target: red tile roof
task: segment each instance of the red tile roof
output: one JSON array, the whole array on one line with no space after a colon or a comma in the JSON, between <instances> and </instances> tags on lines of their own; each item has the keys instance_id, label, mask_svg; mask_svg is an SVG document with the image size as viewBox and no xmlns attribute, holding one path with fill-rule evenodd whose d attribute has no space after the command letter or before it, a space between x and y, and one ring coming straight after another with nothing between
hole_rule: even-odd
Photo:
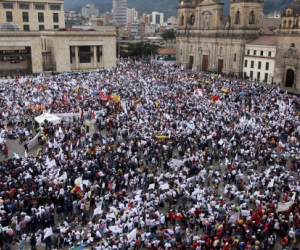
<instances>
[{"instance_id":1,"label":"red tile roof","mask_svg":"<svg viewBox=\"0 0 300 250\"><path fill-rule=\"evenodd\" d=\"M256 45L274 46L277 46L277 37L275 36L269 36L263 35L258 38L254 40L247 44Z\"/></svg>"}]
</instances>

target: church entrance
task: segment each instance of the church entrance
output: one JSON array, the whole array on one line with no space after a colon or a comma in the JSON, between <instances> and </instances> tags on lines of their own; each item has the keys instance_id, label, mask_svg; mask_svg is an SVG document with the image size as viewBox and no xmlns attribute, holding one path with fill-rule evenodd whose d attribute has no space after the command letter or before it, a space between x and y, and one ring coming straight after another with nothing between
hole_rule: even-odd
<instances>
[{"instance_id":1,"label":"church entrance","mask_svg":"<svg viewBox=\"0 0 300 250\"><path fill-rule=\"evenodd\" d=\"M218 59L218 73L220 73L221 75L223 68L223 60L222 59Z\"/></svg>"},{"instance_id":2,"label":"church entrance","mask_svg":"<svg viewBox=\"0 0 300 250\"><path fill-rule=\"evenodd\" d=\"M202 71L207 71L208 67L208 55L203 55L202 62Z\"/></svg>"},{"instance_id":3,"label":"church entrance","mask_svg":"<svg viewBox=\"0 0 300 250\"><path fill-rule=\"evenodd\" d=\"M294 81L294 70L290 69L288 69L286 75L286 87L293 87Z\"/></svg>"},{"instance_id":4,"label":"church entrance","mask_svg":"<svg viewBox=\"0 0 300 250\"><path fill-rule=\"evenodd\" d=\"M193 68L194 58L195 57L191 56L189 58L189 69L192 69Z\"/></svg>"}]
</instances>

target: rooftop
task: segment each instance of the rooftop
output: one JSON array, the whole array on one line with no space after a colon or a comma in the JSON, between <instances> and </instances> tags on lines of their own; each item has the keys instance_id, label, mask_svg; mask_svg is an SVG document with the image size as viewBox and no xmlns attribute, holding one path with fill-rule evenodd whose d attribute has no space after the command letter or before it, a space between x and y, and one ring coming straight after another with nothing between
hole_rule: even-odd
<instances>
[{"instance_id":1,"label":"rooftop","mask_svg":"<svg viewBox=\"0 0 300 250\"><path fill-rule=\"evenodd\" d=\"M264 35L254 40L247 44L254 45L272 46L277 46L277 37L275 36L268 36Z\"/></svg>"},{"instance_id":2,"label":"rooftop","mask_svg":"<svg viewBox=\"0 0 300 250\"><path fill-rule=\"evenodd\" d=\"M156 53L156 54L161 55L176 55L176 48L158 48L157 52Z\"/></svg>"}]
</instances>

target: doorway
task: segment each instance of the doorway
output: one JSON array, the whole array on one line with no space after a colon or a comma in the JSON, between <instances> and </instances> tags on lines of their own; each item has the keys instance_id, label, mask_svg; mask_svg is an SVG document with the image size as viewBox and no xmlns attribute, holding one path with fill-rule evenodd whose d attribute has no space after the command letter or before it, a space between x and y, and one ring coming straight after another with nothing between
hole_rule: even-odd
<instances>
[{"instance_id":1,"label":"doorway","mask_svg":"<svg viewBox=\"0 0 300 250\"><path fill-rule=\"evenodd\" d=\"M220 73L221 75L223 68L223 59L218 59L218 73Z\"/></svg>"},{"instance_id":2,"label":"doorway","mask_svg":"<svg viewBox=\"0 0 300 250\"><path fill-rule=\"evenodd\" d=\"M288 69L286 75L286 87L293 87L294 83L294 76L295 78L294 74L294 70L290 69Z\"/></svg>"},{"instance_id":3,"label":"doorway","mask_svg":"<svg viewBox=\"0 0 300 250\"><path fill-rule=\"evenodd\" d=\"M203 55L202 60L202 71L207 71L208 67L208 55Z\"/></svg>"},{"instance_id":4,"label":"doorway","mask_svg":"<svg viewBox=\"0 0 300 250\"><path fill-rule=\"evenodd\" d=\"M189 59L189 69L192 69L193 67L194 60L194 56L190 56Z\"/></svg>"}]
</instances>

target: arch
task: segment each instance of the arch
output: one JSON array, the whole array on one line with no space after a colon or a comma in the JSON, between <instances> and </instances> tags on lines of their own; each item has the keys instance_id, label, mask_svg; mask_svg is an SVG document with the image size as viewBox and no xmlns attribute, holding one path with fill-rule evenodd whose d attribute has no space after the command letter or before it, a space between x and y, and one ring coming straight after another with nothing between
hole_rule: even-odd
<instances>
[{"instance_id":1,"label":"arch","mask_svg":"<svg viewBox=\"0 0 300 250\"><path fill-rule=\"evenodd\" d=\"M241 12L239 11L237 11L235 17L235 24L240 24L241 22Z\"/></svg>"},{"instance_id":2,"label":"arch","mask_svg":"<svg viewBox=\"0 0 300 250\"><path fill-rule=\"evenodd\" d=\"M183 26L184 24L184 16L182 15L180 19L180 25Z\"/></svg>"},{"instance_id":3,"label":"arch","mask_svg":"<svg viewBox=\"0 0 300 250\"><path fill-rule=\"evenodd\" d=\"M285 86L288 87L293 87L294 83L294 81L295 75L294 70L290 69L288 69L286 73L286 81Z\"/></svg>"},{"instance_id":4,"label":"arch","mask_svg":"<svg viewBox=\"0 0 300 250\"><path fill-rule=\"evenodd\" d=\"M191 15L190 20L190 25L194 25L195 21L195 16L193 15Z\"/></svg>"},{"instance_id":5,"label":"arch","mask_svg":"<svg viewBox=\"0 0 300 250\"><path fill-rule=\"evenodd\" d=\"M288 28L292 28L292 21L290 19L288 22Z\"/></svg>"},{"instance_id":6,"label":"arch","mask_svg":"<svg viewBox=\"0 0 300 250\"><path fill-rule=\"evenodd\" d=\"M286 20L284 20L283 23L283 28L286 28Z\"/></svg>"},{"instance_id":7,"label":"arch","mask_svg":"<svg viewBox=\"0 0 300 250\"><path fill-rule=\"evenodd\" d=\"M255 22L255 16L254 11L251 11L249 15L249 24L254 24Z\"/></svg>"}]
</instances>

